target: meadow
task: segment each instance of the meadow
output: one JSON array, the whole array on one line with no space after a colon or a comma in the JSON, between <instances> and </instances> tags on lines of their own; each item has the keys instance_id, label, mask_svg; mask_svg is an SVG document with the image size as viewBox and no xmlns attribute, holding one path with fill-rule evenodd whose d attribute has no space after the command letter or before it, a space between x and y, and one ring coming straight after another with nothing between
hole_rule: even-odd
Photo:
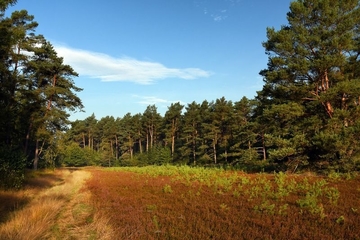
<instances>
[{"instance_id":1,"label":"meadow","mask_svg":"<svg viewBox=\"0 0 360 240\"><path fill-rule=\"evenodd\" d=\"M265 174L247 174L235 171L227 171L220 169L213 169L167 166L161 167L125 168L116 168L92 171L93 176L87 183L87 187L93 195L93 203L96 210L107 216L117 239L359 239L360 215L360 178L349 174L342 175L335 173L328 176L302 175L287 175L283 173Z\"/></svg>"},{"instance_id":2,"label":"meadow","mask_svg":"<svg viewBox=\"0 0 360 240\"><path fill-rule=\"evenodd\" d=\"M60 170L40 172L30 172L27 177L26 186L21 191L0 191L0 239L159 239L360 239L360 177L355 174L343 174L333 173L326 176L319 176L312 174L287 174L283 173L263 174L247 174L242 172L219 169L193 168L186 166L151 166L149 167L64 169Z\"/></svg>"}]
</instances>

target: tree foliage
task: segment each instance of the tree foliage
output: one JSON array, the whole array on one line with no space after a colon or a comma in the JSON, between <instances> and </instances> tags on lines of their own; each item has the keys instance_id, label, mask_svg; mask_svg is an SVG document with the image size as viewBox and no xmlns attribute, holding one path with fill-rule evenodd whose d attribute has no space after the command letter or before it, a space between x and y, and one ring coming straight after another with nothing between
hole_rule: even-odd
<instances>
[{"instance_id":1,"label":"tree foliage","mask_svg":"<svg viewBox=\"0 0 360 240\"><path fill-rule=\"evenodd\" d=\"M204 100L201 104L194 102L183 106L178 103L170 106L163 118L158 114L154 105L148 106L144 113L137 116L136 121L126 114L119 122L121 126L120 135L129 137L120 140L119 162L127 158L137 161L151 163L143 157L136 159L137 153L150 154L150 150L159 146L170 149L173 163L204 164L223 164L240 165L248 169L297 170L302 168L333 169L345 171L358 169L360 148L358 142L360 134L359 116L360 92L359 75L360 37L359 32L360 13L358 0L298 0L292 2L287 17L288 23L277 30L273 28L267 28L267 40L263 43L268 59L268 67L260 72L264 80L264 86L253 100L243 98L237 102L228 101L223 97L211 102Z\"/></svg>"},{"instance_id":2,"label":"tree foliage","mask_svg":"<svg viewBox=\"0 0 360 240\"><path fill-rule=\"evenodd\" d=\"M5 9L17 1L0 1L0 91L0 156L1 166L0 175L14 178L13 183L18 186L16 178L21 180L23 166L84 166L88 165L119 166L157 164L229 165L248 170L285 170L296 171L303 168L349 171L360 169L360 29L360 4L358 0L298 0L291 3L287 17L288 23L278 30L267 28L267 40L262 44L269 59L267 68L259 72L265 83L254 99L243 97L238 101L230 101L222 97L210 102L206 100L200 103L193 102L187 104L171 103L163 117L159 114L156 105L149 105L144 112L133 115L129 113L121 117L107 116L97 120L94 113L86 119L68 122L69 112L82 108L81 100L75 94L82 89L75 86L73 79L78 74L58 56L54 48L44 36L34 34L38 25L26 10L16 11L9 17L5 17ZM7 174L14 169L15 175Z\"/></svg>"},{"instance_id":3,"label":"tree foliage","mask_svg":"<svg viewBox=\"0 0 360 240\"><path fill-rule=\"evenodd\" d=\"M358 70L354 67L359 65L359 32L360 12L358 0L339 0L335 1L325 0L299 0L291 3L290 11L287 15L288 25L283 26L277 31L273 28L267 28L268 40L263 44L269 57L268 68L259 73L264 77L265 84L257 98L262 102L262 120L268 129L266 141L271 148L269 155L275 161L293 161L304 164L309 159L314 162L329 164L331 162L338 163L356 156L360 150L357 143L358 129L358 119L360 88Z\"/></svg>"},{"instance_id":4,"label":"tree foliage","mask_svg":"<svg viewBox=\"0 0 360 240\"><path fill-rule=\"evenodd\" d=\"M75 93L82 90L75 86L73 79L77 74L70 66L63 63L63 59L58 56L53 46L41 35L36 35L35 31L38 23L34 21L34 17L25 10L15 11L7 18L5 12L8 7L17 1L0 1L0 129L0 148L7 151L0 151L0 157L4 172L18 172L20 177L26 165L37 169L38 165L45 166L52 163L46 162L50 159L57 159L53 156L56 148L54 138L57 132L67 130L69 112L82 108L81 101ZM12 178L8 177L8 182L17 182Z\"/></svg>"}]
</instances>

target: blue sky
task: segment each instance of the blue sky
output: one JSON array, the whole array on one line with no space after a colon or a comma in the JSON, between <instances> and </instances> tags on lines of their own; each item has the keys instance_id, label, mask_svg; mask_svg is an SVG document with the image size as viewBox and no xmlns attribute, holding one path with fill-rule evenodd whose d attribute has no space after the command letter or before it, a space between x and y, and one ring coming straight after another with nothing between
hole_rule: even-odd
<instances>
[{"instance_id":1,"label":"blue sky","mask_svg":"<svg viewBox=\"0 0 360 240\"><path fill-rule=\"evenodd\" d=\"M26 9L39 24L36 33L44 35L55 47L58 55L64 57L64 62L72 66L81 75L74 79L77 86L85 89L77 95L82 99L86 111L72 114L70 120L83 119L94 113L97 119L107 116L122 117L128 112L132 114L143 113L147 106L155 103L159 113L164 114L171 103L179 102L185 105L194 101L200 103L204 100L212 101L224 96L227 100L238 101L244 96L252 98L256 95L256 91L261 90L263 82L258 72L267 67L267 57L261 43L266 41L266 27L274 27L278 29L287 23L286 16L291 0L109 0L105 1L93 0L82 1L78 0L18 0L17 4L7 11Z\"/></svg>"}]
</instances>

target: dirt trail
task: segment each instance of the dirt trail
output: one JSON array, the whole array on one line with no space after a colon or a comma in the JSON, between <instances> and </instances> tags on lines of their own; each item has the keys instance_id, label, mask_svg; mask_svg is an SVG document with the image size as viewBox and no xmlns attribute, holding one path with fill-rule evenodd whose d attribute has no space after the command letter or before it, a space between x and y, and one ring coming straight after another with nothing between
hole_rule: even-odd
<instances>
[{"instance_id":1,"label":"dirt trail","mask_svg":"<svg viewBox=\"0 0 360 240\"><path fill-rule=\"evenodd\" d=\"M91 193L83 186L86 180L91 177L91 173L84 170L78 170L72 172L68 178L68 180L73 187L73 192L68 196L71 196L66 203L57 219L57 221L54 227L54 234L51 239L112 239L111 229L108 226L106 218L99 216L91 204Z\"/></svg>"},{"instance_id":2,"label":"dirt trail","mask_svg":"<svg viewBox=\"0 0 360 240\"><path fill-rule=\"evenodd\" d=\"M91 173L85 170L78 170L74 171L65 169L58 173L58 180L50 187L37 193L28 204L21 209L13 213L11 218L6 222L0 225L0 240L11 239L27 240L34 239L111 239L112 233L106 218L99 215L91 205L91 194L84 186L85 181L91 177Z\"/></svg>"}]
</instances>

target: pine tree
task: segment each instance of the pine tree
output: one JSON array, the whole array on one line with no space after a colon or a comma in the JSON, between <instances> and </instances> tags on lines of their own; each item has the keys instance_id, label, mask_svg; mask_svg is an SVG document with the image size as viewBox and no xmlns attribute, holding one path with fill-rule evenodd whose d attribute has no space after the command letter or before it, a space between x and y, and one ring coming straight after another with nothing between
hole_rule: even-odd
<instances>
[{"instance_id":1,"label":"pine tree","mask_svg":"<svg viewBox=\"0 0 360 240\"><path fill-rule=\"evenodd\" d=\"M157 107L154 105L149 105L146 109L143 114L143 118L142 118L145 131L146 135L146 151L148 151L153 148L155 144L156 144L158 139L157 138L160 133L160 129L162 119L161 115L157 112Z\"/></svg>"},{"instance_id":2,"label":"pine tree","mask_svg":"<svg viewBox=\"0 0 360 240\"><path fill-rule=\"evenodd\" d=\"M180 148L181 154L184 157L188 160L189 159L196 166L198 156L199 154L198 149L200 142L199 138L201 122L200 109L200 105L194 101L185 107L186 110L184 114L183 125L181 136L182 141L184 145Z\"/></svg>"},{"instance_id":3,"label":"pine tree","mask_svg":"<svg viewBox=\"0 0 360 240\"><path fill-rule=\"evenodd\" d=\"M268 68L259 73L264 77L265 84L262 90L258 94L257 99L261 102L264 124L269 123L267 129L267 143L273 149L269 153L275 161L290 161L302 159L333 161L348 159L358 154L360 150L357 143L359 132L359 106L360 86L359 71L357 67L359 63L359 35L360 9L358 0L299 0L291 3L290 11L287 15L288 24L277 31L273 28L267 28L267 34L268 40L263 44L269 57ZM352 139L345 146L343 144L346 139Z\"/></svg>"},{"instance_id":4,"label":"pine tree","mask_svg":"<svg viewBox=\"0 0 360 240\"><path fill-rule=\"evenodd\" d=\"M178 136L180 126L182 119L182 110L184 106L178 102L176 103L172 103L165 114L164 118L166 141L171 143L171 155L174 160L175 146L175 142Z\"/></svg>"},{"instance_id":5,"label":"pine tree","mask_svg":"<svg viewBox=\"0 0 360 240\"><path fill-rule=\"evenodd\" d=\"M32 96L28 101L29 107L36 110L31 113L29 117L29 126L27 136L33 132L35 139L34 169L37 169L38 160L44 145L54 135L56 131L65 129L69 122L68 119L69 115L67 111L73 111L78 108L82 108L81 100L74 93L83 90L75 86L72 78L78 75L69 65L65 65L62 58L58 57L52 45L41 36L37 36L32 43L28 47L33 53L29 61L25 62L24 71L25 80L20 88L24 93L25 96ZM39 146L41 141L42 147Z\"/></svg>"}]
</instances>

